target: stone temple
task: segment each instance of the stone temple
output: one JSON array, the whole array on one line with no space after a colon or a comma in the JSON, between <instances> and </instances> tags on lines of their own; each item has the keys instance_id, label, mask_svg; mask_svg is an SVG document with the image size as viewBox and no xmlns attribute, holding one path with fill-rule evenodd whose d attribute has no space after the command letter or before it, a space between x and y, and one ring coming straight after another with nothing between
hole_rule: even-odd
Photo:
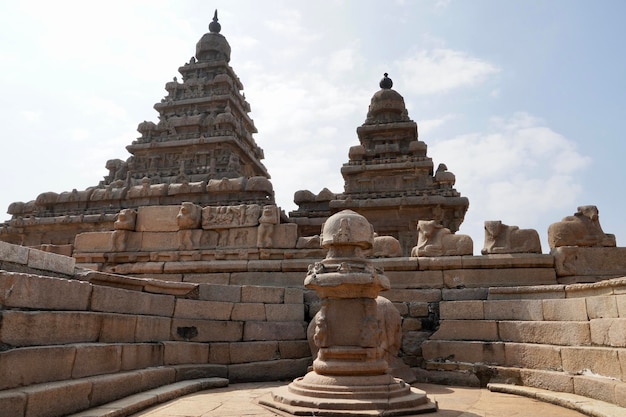
<instances>
[{"instance_id":1,"label":"stone temple","mask_svg":"<svg viewBox=\"0 0 626 417\"><path fill-rule=\"evenodd\" d=\"M31 201L10 204L11 218L0 225L0 416L127 415L181 395L230 383L254 381L291 381L258 403L286 415L406 415L437 412L437 399L410 384L431 383L479 387L529 396L597 415L626 415L626 249L617 246L615 236L602 230L597 206L583 205L548 228L549 251L543 254L538 232L486 218L482 255L473 255L475 238L457 233L470 202L454 188L455 177L442 162L434 165L400 94L386 73L364 111L365 122L356 129L358 143L347 150L348 160L340 170L345 182L343 192L300 190L293 196L298 208L287 214L276 205L270 175L265 165L241 82L229 64L231 49L221 30L216 14L190 60L179 68L180 76L165 84L167 95L154 106L159 120L139 122L139 137L128 145L129 159L105 161L109 174L98 184L81 191L43 192Z\"/></svg>"}]
</instances>

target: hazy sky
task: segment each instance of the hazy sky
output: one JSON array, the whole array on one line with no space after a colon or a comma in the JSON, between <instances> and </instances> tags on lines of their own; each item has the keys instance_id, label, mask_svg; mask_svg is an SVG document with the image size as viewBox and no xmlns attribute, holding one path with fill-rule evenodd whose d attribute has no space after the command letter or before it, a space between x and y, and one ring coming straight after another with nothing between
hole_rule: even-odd
<instances>
[{"instance_id":1,"label":"hazy sky","mask_svg":"<svg viewBox=\"0 0 626 417\"><path fill-rule=\"evenodd\" d=\"M546 254L547 225L575 212L578 205L597 204L604 231L617 234L618 246L625 246L626 233L623 160L626 152L622 122L626 120L625 1L554 0L290 1L82 1L5 1L0 4L0 120L2 143L0 221L9 219L6 209L11 202L34 200L40 192L81 190L96 185L107 173L106 160L131 156L124 148L139 136L135 127L144 120L158 121L153 105L165 95L164 87L195 52L195 43L206 33L215 8L232 51L230 64L240 78L259 133L254 138L264 150L278 204L287 212L295 209L293 195L298 189L344 191L340 168L348 159L348 147L358 144L356 128L364 122L370 100L384 72L388 72L396 91L403 95L411 118L418 123L420 139L426 142L434 164L444 163L457 177L456 189L470 199L470 207L459 233L471 234L477 253L483 245L483 222L490 219L539 231Z\"/></svg>"}]
</instances>

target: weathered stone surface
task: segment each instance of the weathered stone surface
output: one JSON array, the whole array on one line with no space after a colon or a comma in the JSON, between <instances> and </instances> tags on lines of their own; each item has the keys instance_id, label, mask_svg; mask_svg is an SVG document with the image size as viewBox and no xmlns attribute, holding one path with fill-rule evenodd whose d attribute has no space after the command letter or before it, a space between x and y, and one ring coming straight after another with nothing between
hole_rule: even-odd
<instances>
[{"instance_id":1,"label":"weathered stone surface","mask_svg":"<svg viewBox=\"0 0 626 417\"><path fill-rule=\"evenodd\" d=\"M391 290L382 291L380 295L393 302L411 301L416 302L436 302L441 300L441 290L437 289L389 289Z\"/></svg>"},{"instance_id":2,"label":"weathered stone surface","mask_svg":"<svg viewBox=\"0 0 626 417\"><path fill-rule=\"evenodd\" d=\"M268 303L279 304L284 302L284 288L271 287L251 286L246 285L241 288L241 301L244 303Z\"/></svg>"},{"instance_id":3,"label":"weathered stone surface","mask_svg":"<svg viewBox=\"0 0 626 417\"><path fill-rule=\"evenodd\" d=\"M244 286L248 285L257 286L264 285L262 286L285 287L301 287L304 280L305 273L299 272L285 272L281 273L271 272L232 272L230 280L230 284Z\"/></svg>"},{"instance_id":4,"label":"weathered stone surface","mask_svg":"<svg viewBox=\"0 0 626 417\"><path fill-rule=\"evenodd\" d=\"M183 281L187 282L204 284L213 285L220 285L227 286L230 281L230 272L225 272L223 273L202 273L198 274L194 273L185 273L183 276ZM221 300L224 301L230 301L228 300ZM202 292L202 286L200 290ZM199 297L202 299L204 297Z\"/></svg>"},{"instance_id":5,"label":"weathered stone surface","mask_svg":"<svg viewBox=\"0 0 626 417\"><path fill-rule=\"evenodd\" d=\"M494 287L488 289L488 299L543 299L561 299L566 298L565 285L544 285L532 286L510 287Z\"/></svg>"},{"instance_id":6,"label":"weathered stone surface","mask_svg":"<svg viewBox=\"0 0 626 417\"><path fill-rule=\"evenodd\" d=\"M137 317L128 315L116 314L101 314L101 326L100 335L98 339L99 341L104 343L121 342L135 342L135 333L137 321Z\"/></svg>"},{"instance_id":7,"label":"weathered stone surface","mask_svg":"<svg viewBox=\"0 0 626 417\"><path fill-rule=\"evenodd\" d=\"M174 311L175 299L173 296L150 294L144 292L132 291L108 287L98 286L93 287L91 307L94 311L100 311L130 314L146 314L171 317Z\"/></svg>"},{"instance_id":8,"label":"weathered stone surface","mask_svg":"<svg viewBox=\"0 0 626 417\"><path fill-rule=\"evenodd\" d=\"M265 304L266 320L269 321L304 321L304 304Z\"/></svg>"},{"instance_id":9,"label":"weathered stone surface","mask_svg":"<svg viewBox=\"0 0 626 417\"><path fill-rule=\"evenodd\" d=\"M462 268L473 269L495 269L518 268L554 268L554 257L550 254L528 253L512 254L490 254L482 256L462 256Z\"/></svg>"},{"instance_id":10,"label":"weathered stone surface","mask_svg":"<svg viewBox=\"0 0 626 417\"><path fill-rule=\"evenodd\" d=\"M15 245L1 241L0 242L0 260L13 263L24 265L28 264L29 249L23 246Z\"/></svg>"},{"instance_id":11,"label":"weathered stone surface","mask_svg":"<svg viewBox=\"0 0 626 417\"><path fill-rule=\"evenodd\" d=\"M616 403L615 392L615 387L619 382L615 380L604 378L597 378L589 376L577 376L573 378L574 386L574 393L578 395L611 403Z\"/></svg>"},{"instance_id":12,"label":"weathered stone surface","mask_svg":"<svg viewBox=\"0 0 626 417\"><path fill-rule=\"evenodd\" d=\"M49 310L84 310L88 308L91 292L91 285L85 282L60 278L44 277L33 275L7 272L1 271L0 276L0 304L6 307L29 308L37 308ZM63 298L57 295L64 294Z\"/></svg>"},{"instance_id":13,"label":"weathered stone surface","mask_svg":"<svg viewBox=\"0 0 626 417\"><path fill-rule=\"evenodd\" d=\"M53 253L30 249L28 253L28 266L32 268L47 271L55 272L67 275L74 275L75 265L76 262L74 258Z\"/></svg>"},{"instance_id":14,"label":"weathered stone surface","mask_svg":"<svg viewBox=\"0 0 626 417\"><path fill-rule=\"evenodd\" d=\"M275 360L281 358L277 341L264 341L262 342L249 342L231 343L230 348L230 360L232 364L242 363Z\"/></svg>"},{"instance_id":15,"label":"weathered stone surface","mask_svg":"<svg viewBox=\"0 0 626 417\"><path fill-rule=\"evenodd\" d=\"M434 361L448 361L474 363L479 363L502 364L505 360L505 347L504 343L498 342L489 342L467 341L429 340L422 343L422 353L425 360Z\"/></svg>"},{"instance_id":16,"label":"weathered stone surface","mask_svg":"<svg viewBox=\"0 0 626 417\"><path fill-rule=\"evenodd\" d=\"M11 391L9 392L0 392L0 415L5 416L23 416L25 411L27 398L26 394L21 392Z\"/></svg>"},{"instance_id":17,"label":"weathered stone surface","mask_svg":"<svg viewBox=\"0 0 626 417\"><path fill-rule=\"evenodd\" d=\"M4 310L1 315L2 321L0 328L0 343L12 346L37 346L85 342L95 342L99 339L101 324L101 318L98 314L85 312L9 311Z\"/></svg>"},{"instance_id":18,"label":"weathered stone surface","mask_svg":"<svg viewBox=\"0 0 626 417\"><path fill-rule=\"evenodd\" d=\"M431 340L473 340L494 341L498 340L498 322L491 320L446 320L441 322L439 329L431 336Z\"/></svg>"},{"instance_id":19,"label":"weathered stone surface","mask_svg":"<svg viewBox=\"0 0 626 417\"><path fill-rule=\"evenodd\" d=\"M209 345L205 343L175 342L165 341L167 342L163 342L163 360L165 365L192 364L192 363L201 364L209 363Z\"/></svg>"},{"instance_id":20,"label":"weathered stone surface","mask_svg":"<svg viewBox=\"0 0 626 417\"><path fill-rule=\"evenodd\" d=\"M28 402L25 417L48 417L52 415L60 416L67 415L82 410L86 409L90 406L90 402L89 398L92 391L92 383L87 380L80 380L78 381L66 381L26 387L23 391L27 394ZM58 400L63 398L63 402Z\"/></svg>"},{"instance_id":21,"label":"weathered stone surface","mask_svg":"<svg viewBox=\"0 0 626 417\"><path fill-rule=\"evenodd\" d=\"M615 364L619 364L617 350L608 348L594 347L570 346L561 348L561 353L563 370L572 374L582 374L586 372L590 372L597 376L620 379L622 376L621 368Z\"/></svg>"},{"instance_id":22,"label":"weathered stone surface","mask_svg":"<svg viewBox=\"0 0 626 417\"><path fill-rule=\"evenodd\" d=\"M544 370L561 371L562 367L560 351L560 348L556 346L537 344L525 343L506 343L504 348L505 352L505 360L503 364L506 366Z\"/></svg>"},{"instance_id":23,"label":"weathered stone surface","mask_svg":"<svg viewBox=\"0 0 626 417\"><path fill-rule=\"evenodd\" d=\"M412 301L408 303L408 315L411 317L424 317L428 316L429 312L430 303L426 302L420 302ZM463 317L468 319L471 317Z\"/></svg>"},{"instance_id":24,"label":"weathered stone surface","mask_svg":"<svg viewBox=\"0 0 626 417\"><path fill-rule=\"evenodd\" d=\"M177 232L141 232L141 246L140 250L145 251L175 251L179 249L178 237Z\"/></svg>"},{"instance_id":25,"label":"weathered stone surface","mask_svg":"<svg viewBox=\"0 0 626 417\"><path fill-rule=\"evenodd\" d=\"M555 258L555 266L556 272L558 277L569 276L611 276L616 277L626 275L626 248L608 247L576 247L566 246L553 249L552 252Z\"/></svg>"},{"instance_id":26,"label":"weathered stone surface","mask_svg":"<svg viewBox=\"0 0 626 417\"><path fill-rule=\"evenodd\" d=\"M87 376L112 373L118 372L121 367L121 355L122 349L121 345L91 344L83 344L78 346L77 345L75 360L72 372L72 378L81 378Z\"/></svg>"},{"instance_id":27,"label":"weathered stone surface","mask_svg":"<svg viewBox=\"0 0 626 417\"><path fill-rule=\"evenodd\" d=\"M568 299L554 299L542 300L543 308L544 320L549 321L584 321L588 320L585 298L570 298Z\"/></svg>"},{"instance_id":28,"label":"weathered stone surface","mask_svg":"<svg viewBox=\"0 0 626 417\"><path fill-rule=\"evenodd\" d=\"M385 271L385 275L389 278L392 288L402 289L415 288L443 288L443 272L438 270L430 271L419 271L415 270L411 271Z\"/></svg>"},{"instance_id":29,"label":"weathered stone surface","mask_svg":"<svg viewBox=\"0 0 626 417\"><path fill-rule=\"evenodd\" d=\"M589 319L606 318L618 318L618 313L617 304L615 296L602 296L598 297L586 297L587 314Z\"/></svg>"},{"instance_id":30,"label":"weathered stone surface","mask_svg":"<svg viewBox=\"0 0 626 417\"><path fill-rule=\"evenodd\" d=\"M594 345L605 346L626 347L626 318L604 318L600 319L594 319L590 320L591 341Z\"/></svg>"},{"instance_id":31,"label":"weathered stone surface","mask_svg":"<svg viewBox=\"0 0 626 417\"><path fill-rule=\"evenodd\" d=\"M204 319L213 320L230 320L233 307L233 303L229 302L192 300L182 299L176 299L176 304L174 312L174 318L181 318Z\"/></svg>"},{"instance_id":32,"label":"weathered stone surface","mask_svg":"<svg viewBox=\"0 0 626 417\"><path fill-rule=\"evenodd\" d=\"M171 335L172 340L184 341L205 342L238 341L242 340L243 330L243 325L241 322L229 321L216 321L204 320L182 319L173 319Z\"/></svg>"},{"instance_id":33,"label":"weathered stone surface","mask_svg":"<svg viewBox=\"0 0 626 417\"><path fill-rule=\"evenodd\" d=\"M440 304L440 319L457 319L480 320L486 318L484 314L484 302L481 300L470 300L466 301L442 302Z\"/></svg>"},{"instance_id":34,"label":"weathered stone surface","mask_svg":"<svg viewBox=\"0 0 626 417\"><path fill-rule=\"evenodd\" d=\"M311 352L310 347L308 341L291 340L291 341L278 341L278 347L281 359L289 359L306 358L311 357Z\"/></svg>"},{"instance_id":35,"label":"weathered stone surface","mask_svg":"<svg viewBox=\"0 0 626 417\"><path fill-rule=\"evenodd\" d=\"M505 321L498 324L499 335L501 340L514 342L547 344L568 346L566 345L589 345L591 341L589 326L589 322L535 322L513 321Z\"/></svg>"},{"instance_id":36,"label":"weathered stone surface","mask_svg":"<svg viewBox=\"0 0 626 417\"><path fill-rule=\"evenodd\" d=\"M523 384L525 385L557 392L574 393L574 376L558 372L540 370L522 369L520 372L520 376Z\"/></svg>"},{"instance_id":37,"label":"weathered stone surface","mask_svg":"<svg viewBox=\"0 0 626 417\"><path fill-rule=\"evenodd\" d=\"M157 387L173 383L176 379L176 372L175 368L171 367L162 367L156 368L145 369L139 372L141 376L141 383L142 391L144 391Z\"/></svg>"},{"instance_id":38,"label":"weathered stone surface","mask_svg":"<svg viewBox=\"0 0 626 417\"><path fill-rule=\"evenodd\" d=\"M236 303L241 302L241 287L232 285L205 284L201 284L199 288L199 299L203 300Z\"/></svg>"},{"instance_id":39,"label":"weathered stone surface","mask_svg":"<svg viewBox=\"0 0 626 417\"><path fill-rule=\"evenodd\" d=\"M265 304L261 303L239 303L234 305L231 317L232 320L237 321L266 321L266 313Z\"/></svg>"},{"instance_id":40,"label":"weathered stone surface","mask_svg":"<svg viewBox=\"0 0 626 417\"><path fill-rule=\"evenodd\" d=\"M455 270L443 270L445 288L474 287L520 286L533 285L548 285L557 283L555 273L553 269L543 268L521 268L517 269L497 269Z\"/></svg>"},{"instance_id":41,"label":"weathered stone surface","mask_svg":"<svg viewBox=\"0 0 626 417\"><path fill-rule=\"evenodd\" d=\"M137 217L135 230L139 232L174 232L179 230L176 216L177 216L180 210L180 206L176 205L174 206L149 206L139 207L137 211Z\"/></svg>"},{"instance_id":42,"label":"weathered stone surface","mask_svg":"<svg viewBox=\"0 0 626 417\"><path fill-rule=\"evenodd\" d=\"M149 316L137 315L137 324L135 334L135 342L156 342L166 340L168 340L170 335L171 325L172 320L167 317Z\"/></svg>"},{"instance_id":43,"label":"weathered stone surface","mask_svg":"<svg viewBox=\"0 0 626 417\"><path fill-rule=\"evenodd\" d=\"M620 318L626 318L626 295L616 295L616 301L618 310L618 314Z\"/></svg>"},{"instance_id":44,"label":"weathered stone surface","mask_svg":"<svg viewBox=\"0 0 626 417\"><path fill-rule=\"evenodd\" d=\"M230 355L230 349L231 343L211 343L209 351L209 363L214 364L231 364Z\"/></svg>"},{"instance_id":45,"label":"weathered stone surface","mask_svg":"<svg viewBox=\"0 0 626 417\"><path fill-rule=\"evenodd\" d=\"M107 252L111 252L113 249L113 241L112 237L113 233L112 231L109 232L89 232L81 233L76 236L74 244L76 253Z\"/></svg>"},{"instance_id":46,"label":"weathered stone surface","mask_svg":"<svg viewBox=\"0 0 626 417\"><path fill-rule=\"evenodd\" d=\"M76 351L74 346L47 346L43 347L33 347L19 348L6 351L0 353L0 390L8 389L20 386L25 386L50 381L71 379L71 377Z\"/></svg>"},{"instance_id":47,"label":"weathered stone surface","mask_svg":"<svg viewBox=\"0 0 626 417\"><path fill-rule=\"evenodd\" d=\"M305 358L301 359L285 359L269 361L229 365L229 378L231 382L260 381L273 381L279 379L292 379L304 375L311 362L311 358Z\"/></svg>"},{"instance_id":48,"label":"weathered stone surface","mask_svg":"<svg viewBox=\"0 0 626 417\"><path fill-rule=\"evenodd\" d=\"M119 373L121 374L108 375L89 379L92 383L92 393L90 399L90 406L92 407L104 404L140 392L141 388L141 375L137 373Z\"/></svg>"},{"instance_id":49,"label":"weathered stone surface","mask_svg":"<svg viewBox=\"0 0 626 417\"><path fill-rule=\"evenodd\" d=\"M284 288L284 304L302 304L304 301L304 290L297 288Z\"/></svg>"},{"instance_id":50,"label":"weathered stone surface","mask_svg":"<svg viewBox=\"0 0 626 417\"><path fill-rule=\"evenodd\" d=\"M243 339L245 341L280 340L302 340L306 339L306 323L293 321L283 322L271 322L249 321L244 324Z\"/></svg>"},{"instance_id":51,"label":"weathered stone surface","mask_svg":"<svg viewBox=\"0 0 626 417\"><path fill-rule=\"evenodd\" d=\"M543 305L541 300L488 300L484 302L484 317L488 320L518 320L543 321Z\"/></svg>"},{"instance_id":52,"label":"weathered stone surface","mask_svg":"<svg viewBox=\"0 0 626 417\"><path fill-rule=\"evenodd\" d=\"M484 300L488 298L489 292L489 288L452 288L454 289L446 288L442 288L442 299L446 301L471 300Z\"/></svg>"},{"instance_id":53,"label":"weathered stone surface","mask_svg":"<svg viewBox=\"0 0 626 417\"><path fill-rule=\"evenodd\" d=\"M121 371L131 370L159 366L163 365L164 344L159 343L135 343L131 344L123 344L122 348Z\"/></svg>"}]
</instances>

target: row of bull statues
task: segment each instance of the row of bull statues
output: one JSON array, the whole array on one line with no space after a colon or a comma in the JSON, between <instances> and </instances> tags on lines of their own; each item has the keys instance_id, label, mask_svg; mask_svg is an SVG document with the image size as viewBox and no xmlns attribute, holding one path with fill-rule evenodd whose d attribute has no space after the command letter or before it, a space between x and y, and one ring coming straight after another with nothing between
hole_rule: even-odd
<instances>
[{"instance_id":1,"label":"row of bull statues","mask_svg":"<svg viewBox=\"0 0 626 417\"><path fill-rule=\"evenodd\" d=\"M192 203L186 202L181 205L175 220L179 235L181 250L191 250L198 246L195 242L193 229L202 229L218 233L220 238L216 242L216 246L249 245L265 248L275 247L276 229L280 224L279 208L274 205L245 205L202 208ZM604 233L600 225L597 206L579 206L577 212L548 227L548 242L551 249L563 246L594 247L616 247L615 235ZM455 234L434 220L419 220L417 225L418 233L417 245L413 247L410 255L414 257L430 257L472 255L474 247L471 236L460 234ZM540 239L536 230L507 225L497 219L496 221L485 221L484 228L485 232L483 254L542 253ZM395 237L375 235L373 246L368 253L368 257L403 257L401 245ZM134 231L137 215L134 209L125 209L120 212L114 225L115 231L114 235L115 249L123 251L125 235L122 231ZM296 234L288 233L291 237L284 236L281 240L294 238L293 247L298 248L320 248L321 235L296 238ZM245 243L236 239L229 244L226 238L231 230L248 230L256 235L255 244L251 242Z\"/></svg>"}]
</instances>

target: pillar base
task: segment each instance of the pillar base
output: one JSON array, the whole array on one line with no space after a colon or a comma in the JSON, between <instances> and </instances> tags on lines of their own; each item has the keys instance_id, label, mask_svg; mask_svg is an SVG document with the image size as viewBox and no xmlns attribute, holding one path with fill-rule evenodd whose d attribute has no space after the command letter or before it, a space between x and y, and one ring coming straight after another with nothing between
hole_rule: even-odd
<instances>
[{"instance_id":1,"label":"pillar base","mask_svg":"<svg viewBox=\"0 0 626 417\"><path fill-rule=\"evenodd\" d=\"M390 375L362 376L327 376L310 372L303 377L295 379L291 384L279 388L273 391L270 397L262 398L259 403L267 407L285 412L290 415L305 416L324 416L328 417L337 416L401 416L437 412L437 404L429 399L425 392L412 387L401 380L394 378Z\"/></svg>"}]
</instances>

